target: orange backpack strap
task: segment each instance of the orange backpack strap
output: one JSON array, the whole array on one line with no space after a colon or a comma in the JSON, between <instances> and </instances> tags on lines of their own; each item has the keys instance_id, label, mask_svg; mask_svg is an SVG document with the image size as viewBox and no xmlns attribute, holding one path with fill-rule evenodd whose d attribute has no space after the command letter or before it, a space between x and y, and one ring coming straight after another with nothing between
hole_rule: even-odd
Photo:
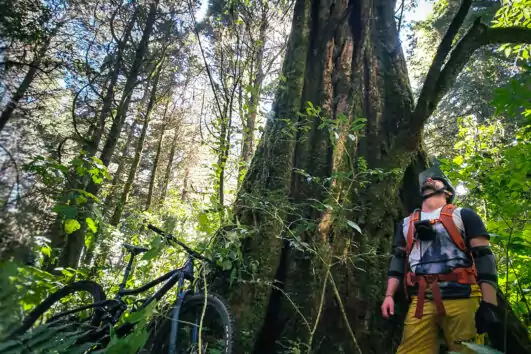
<instances>
[{"instance_id":1,"label":"orange backpack strap","mask_svg":"<svg viewBox=\"0 0 531 354\"><path fill-rule=\"evenodd\" d=\"M414 225L420 218L420 214L419 210L415 210L409 217L408 234L407 232L406 243L406 258L408 257L411 252L413 245L414 239L415 225Z\"/></svg>"},{"instance_id":2,"label":"orange backpack strap","mask_svg":"<svg viewBox=\"0 0 531 354\"><path fill-rule=\"evenodd\" d=\"M456 225L453 218L453 213L457 207L451 204L446 204L441 211L439 219L449 234L453 241L460 249L462 251L466 253L467 252L467 248L464 241L463 237Z\"/></svg>"}]
</instances>

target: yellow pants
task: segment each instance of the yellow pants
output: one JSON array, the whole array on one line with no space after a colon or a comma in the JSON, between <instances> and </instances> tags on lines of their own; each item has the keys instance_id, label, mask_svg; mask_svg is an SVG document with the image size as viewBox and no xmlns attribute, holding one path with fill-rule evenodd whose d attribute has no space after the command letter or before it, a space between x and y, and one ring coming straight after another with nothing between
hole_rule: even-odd
<instances>
[{"instance_id":1,"label":"yellow pants","mask_svg":"<svg viewBox=\"0 0 531 354\"><path fill-rule=\"evenodd\" d=\"M480 297L473 297L462 299L442 300L447 314L439 320L437 324L437 312L434 302L427 299L425 300L423 317L419 319L415 317L415 312L417 304L417 298L413 297L405 322L401 343L396 354L435 354L439 352L439 326L443 330L446 341L450 351L466 353L475 353L459 342L464 341L473 341L478 344L483 344L483 336L476 335L475 320L475 313L479 305Z\"/></svg>"}]
</instances>

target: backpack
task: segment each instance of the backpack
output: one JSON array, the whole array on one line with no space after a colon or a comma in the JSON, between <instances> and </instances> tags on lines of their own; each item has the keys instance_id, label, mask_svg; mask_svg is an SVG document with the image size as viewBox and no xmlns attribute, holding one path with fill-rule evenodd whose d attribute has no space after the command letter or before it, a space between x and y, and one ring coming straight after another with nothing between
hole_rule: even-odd
<instances>
[{"instance_id":1,"label":"backpack","mask_svg":"<svg viewBox=\"0 0 531 354\"><path fill-rule=\"evenodd\" d=\"M443 316L446 314L443 304L438 283L440 281L446 282L450 281L468 285L477 284L477 274L474 259L469 251L461 234L453 219L453 213L457 207L451 204L446 204L442 209L439 218L429 220L432 225L440 222L444 227L452 240L459 249L466 254L469 254L472 260L472 266L467 268L454 268L451 273L441 274L416 275L409 270L409 257L413 247L415 231L415 222L420 221L420 211L416 210L410 215L409 220L408 232L406 238L406 247L405 278L404 285L407 293L407 287L419 284L418 299L415 317L422 318L426 291L430 285L437 310L437 314Z\"/></svg>"}]
</instances>

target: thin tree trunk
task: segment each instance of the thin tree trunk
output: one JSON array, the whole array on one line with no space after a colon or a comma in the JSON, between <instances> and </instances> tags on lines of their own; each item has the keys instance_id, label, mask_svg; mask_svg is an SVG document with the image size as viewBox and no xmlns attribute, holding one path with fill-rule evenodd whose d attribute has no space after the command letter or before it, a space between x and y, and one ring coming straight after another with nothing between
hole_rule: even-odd
<instances>
[{"instance_id":1,"label":"thin tree trunk","mask_svg":"<svg viewBox=\"0 0 531 354\"><path fill-rule=\"evenodd\" d=\"M149 13L140 43L139 43L130 72L128 74L122 97L118 106L115 118L112 125L108 136L100 157L104 165L108 165L113 154L129 107L133 91L137 84L137 78L143 64L143 60L148 48L149 41L154 25L156 17L158 1L156 1L150 4L150 9ZM94 186L88 189L96 192L100 189Z\"/></svg>"},{"instance_id":2,"label":"thin tree trunk","mask_svg":"<svg viewBox=\"0 0 531 354\"><path fill-rule=\"evenodd\" d=\"M122 40L118 41L117 49L114 55L113 65L112 69L109 73L109 82L106 88L105 95L102 101L102 105L98 117L98 128L94 130L91 136L90 141L84 144L84 149L89 157L96 155L101 139L104 134L104 130L107 119L111 112L117 83L122 67L123 53L130 38L133 27L138 15L138 7L134 12L126 27L122 36ZM65 248L67 244L67 236L63 229L63 215L57 215L56 219L50 230L51 247L54 253L58 253L59 249L63 251L63 256L61 262L65 259L64 252L66 252ZM83 182L78 182L70 188L82 189L84 184L88 182L84 178ZM56 265L46 261L44 261L45 267L49 270L53 269ZM84 256L85 260L92 258L93 249ZM78 180L77 174L71 179Z\"/></svg>"},{"instance_id":3,"label":"thin tree trunk","mask_svg":"<svg viewBox=\"0 0 531 354\"><path fill-rule=\"evenodd\" d=\"M256 129L256 121L260 100L262 86L264 75L263 62L269 24L267 17L268 10L267 3L262 3L262 15L259 36L259 46L255 57L256 69L256 75L253 82L248 105L248 110L246 116L243 134L243 143L241 155L240 174L241 176L246 171L254 150L254 133Z\"/></svg>"},{"instance_id":4,"label":"thin tree trunk","mask_svg":"<svg viewBox=\"0 0 531 354\"><path fill-rule=\"evenodd\" d=\"M149 10L142 36L137 48L131 69L128 74L121 99L116 111L116 115L101 153L100 158L104 166L108 166L113 154L127 114L133 91L137 84L137 79L143 64L144 57L147 52L150 37L153 31L158 5L158 0L150 3ZM84 242L86 230L86 226L84 223L81 228L70 235L67 240L62 259L62 266L77 267ZM90 193L97 196L102 184L97 184L90 180L86 189Z\"/></svg>"},{"instance_id":5,"label":"thin tree trunk","mask_svg":"<svg viewBox=\"0 0 531 354\"><path fill-rule=\"evenodd\" d=\"M220 214L224 205L224 188L226 165L229 157L232 127L233 106L234 102L234 96L238 87L238 83L234 83L233 87L226 103L224 115L221 119L221 126L218 149L218 171L219 175L218 182L218 194Z\"/></svg>"},{"instance_id":6,"label":"thin tree trunk","mask_svg":"<svg viewBox=\"0 0 531 354\"><path fill-rule=\"evenodd\" d=\"M151 207L153 199L153 194L156 178L156 174L158 167L162 146L163 139L167 124L166 119L167 121L167 113L170 101L170 99L168 99L165 107L159 140L157 146L155 158L153 162L153 166L152 168L149 188L146 205L146 210L149 210Z\"/></svg>"},{"instance_id":7,"label":"thin tree trunk","mask_svg":"<svg viewBox=\"0 0 531 354\"><path fill-rule=\"evenodd\" d=\"M222 117L221 129L220 134L218 149L218 159L217 163L218 177L218 197L219 207L222 208L224 204L224 187L226 162L227 160L226 158L228 150L226 144L227 127L226 118Z\"/></svg>"},{"instance_id":8,"label":"thin tree trunk","mask_svg":"<svg viewBox=\"0 0 531 354\"><path fill-rule=\"evenodd\" d=\"M108 214L115 205L116 200L118 196L118 192L120 183L128 161L128 152L129 148L133 142L134 134L137 128L137 121L135 120L132 125L127 136L126 140L119 157L117 170L114 174L111 184L110 192L105 201L103 211L104 214Z\"/></svg>"},{"instance_id":9,"label":"thin tree trunk","mask_svg":"<svg viewBox=\"0 0 531 354\"><path fill-rule=\"evenodd\" d=\"M0 116L0 131L2 131L5 126L10 119L13 113L17 107L19 102L24 96L27 91L35 78L40 65L48 49L53 36L58 29L57 27L53 32L53 33L48 36L34 59L29 66L29 69L25 76L23 80L11 98L3 111Z\"/></svg>"},{"instance_id":10,"label":"thin tree trunk","mask_svg":"<svg viewBox=\"0 0 531 354\"><path fill-rule=\"evenodd\" d=\"M161 194L159 202L159 206L164 204L167 193L167 191L171 177L173 162L175 155L179 133L178 127L176 125L174 135L172 142L167 164L161 190Z\"/></svg>"},{"instance_id":11,"label":"thin tree trunk","mask_svg":"<svg viewBox=\"0 0 531 354\"><path fill-rule=\"evenodd\" d=\"M112 180L109 194L106 198L104 204L103 211L103 215L108 213L116 198L118 193L118 186L121 180L121 178L125 169L128 153L128 149L133 139L137 124L135 120L130 129L123 147L118 160L118 166ZM94 257L94 252L99 243L101 235L102 230L100 228L94 236L94 240L86 252L83 258L83 264L90 265Z\"/></svg>"},{"instance_id":12,"label":"thin tree trunk","mask_svg":"<svg viewBox=\"0 0 531 354\"><path fill-rule=\"evenodd\" d=\"M188 188L190 173L190 168L188 165L185 170L185 174L183 180L183 186L181 194L181 201L186 202L188 197Z\"/></svg>"},{"instance_id":13,"label":"thin tree trunk","mask_svg":"<svg viewBox=\"0 0 531 354\"><path fill-rule=\"evenodd\" d=\"M111 112L116 86L122 66L123 57L123 53L129 40L135 22L137 17L138 9L137 9L128 23L123 35L123 39L119 42L116 50L113 69L110 74L110 78L105 95L103 99L100 113L98 117L98 128L95 132L91 140L91 143L87 150L89 156L94 156L98 149L101 139L103 135L107 119Z\"/></svg>"},{"instance_id":14,"label":"thin tree trunk","mask_svg":"<svg viewBox=\"0 0 531 354\"><path fill-rule=\"evenodd\" d=\"M125 206L128 200L142 155L145 139L146 138L152 112L156 104L157 94L157 90L162 68L162 63L161 63L155 76L152 86L151 95L145 114L144 124L140 136L138 140L134 157L121 197L117 204L113 215L110 221L110 225L116 226L120 221Z\"/></svg>"}]
</instances>

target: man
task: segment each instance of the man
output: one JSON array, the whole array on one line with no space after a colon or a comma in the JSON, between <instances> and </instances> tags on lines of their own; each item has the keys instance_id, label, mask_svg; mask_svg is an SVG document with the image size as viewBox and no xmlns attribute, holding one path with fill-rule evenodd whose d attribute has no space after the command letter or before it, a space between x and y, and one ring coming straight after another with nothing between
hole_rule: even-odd
<instances>
[{"instance_id":1,"label":"man","mask_svg":"<svg viewBox=\"0 0 531 354\"><path fill-rule=\"evenodd\" d=\"M497 300L496 295L497 275L495 259L489 246L489 236L480 217L473 210L451 206L455 191L438 168L432 168L422 173L419 179L423 201L421 210L417 210L399 224L393 244L393 255L389 266L387 291L381 309L384 319L394 314L394 302L393 297L399 286L400 280L404 279L405 285L412 300L405 322L402 341L396 353L419 354L438 353L438 327L442 329L450 351L460 352L468 350L460 342L474 340L477 333L489 332L500 323L496 313Z\"/></svg>"}]
</instances>

